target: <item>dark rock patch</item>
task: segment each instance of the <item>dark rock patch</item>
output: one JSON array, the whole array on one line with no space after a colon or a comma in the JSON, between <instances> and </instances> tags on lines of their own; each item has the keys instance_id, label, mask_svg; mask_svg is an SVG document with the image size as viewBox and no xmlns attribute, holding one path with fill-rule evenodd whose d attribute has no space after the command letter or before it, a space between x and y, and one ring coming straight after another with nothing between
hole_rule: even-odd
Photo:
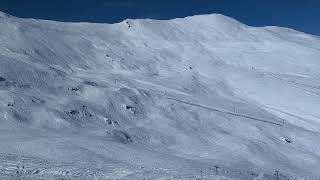
<instances>
[{"instance_id":1,"label":"dark rock patch","mask_svg":"<svg viewBox=\"0 0 320 180\"><path fill-rule=\"evenodd\" d=\"M126 110L128 110L132 112L134 114L138 113L137 112L136 108L132 106L128 105L124 106L126 107Z\"/></svg>"},{"instance_id":2,"label":"dark rock patch","mask_svg":"<svg viewBox=\"0 0 320 180\"><path fill-rule=\"evenodd\" d=\"M132 110L134 108L132 106L126 105L126 109L128 110Z\"/></svg>"},{"instance_id":3,"label":"dark rock patch","mask_svg":"<svg viewBox=\"0 0 320 180\"><path fill-rule=\"evenodd\" d=\"M106 118L105 117L105 121L109 124L112 124L112 121L110 119Z\"/></svg>"},{"instance_id":4,"label":"dark rock patch","mask_svg":"<svg viewBox=\"0 0 320 180\"><path fill-rule=\"evenodd\" d=\"M86 116L93 117L93 114L85 112L87 113L83 114Z\"/></svg>"},{"instance_id":5,"label":"dark rock patch","mask_svg":"<svg viewBox=\"0 0 320 180\"><path fill-rule=\"evenodd\" d=\"M5 78L0 76L0 82L3 82L7 80Z\"/></svg>"},{"instance_id":6,"label":"dark rock patch","mask_svg":"<svg viewBox=\"0 0 320 180\"><path fill-rule=\"evenodd\" d=\"M126 23L128 27L129 28L133 27L132 26L128 21Z\"/></svg>"},{"instance_id":7,"label":"dark rock patch","mask_svg":"<svg viewBox=\"0 0 320 180\"><path fill-rule=\"evenodd\" d=\"M41 99L37 98L35 98L31 100L33 102L31 103L37 104L41 104L45 103L45 101Z\"/></svg>"},{"instance_id":8,"label":"dark rock patch","mask_svg":"<svg viewBox=\"0 0 320 180\"><path fill-rule=\"evenodd\" d=\"M72 110L68 112L72 115L78 115L80 112L77 110Z\"/></svg>"},{"instance_id":9,"label":"dark rock patch","mask_svg":"<svg viewBox=\"0 0 320 180\"><path fill-rule=\"evenodd\" d=\"M116 121L111 122L116 126L118 126L120 124Z\"/></svg>"},{"instance_id":10,"label":"dark rock patch","mask_svg":"<svg viewBox=\"0 0 320 180\"><path fill-rule=\"evenodd\" d=\"M104 118L107 124L110 125L118 126L119 124L117 121L113 121L108 118Z\"/></svg>"},{"instance_id":11,"label":"dark rock patch","mask_svg":"<svg viewBox=\"0 0 320 180\"><path fill-rule=\"evenodd\" d=\"M121 143L126 144L132 143L133 141L130 135L127 133L123 131L117 130L113 130L111 134L113 138Z\"/></svg>"},{"instance_id":12,"label":"dark rock patch","mask_svg":"<svg viewBox=\"0 0 320 180\"><path fill-rule=\"evenodd\" d=\"M99 86L98 83L91 81L84 81L84 84L95 87Z\"/></svg>"},{"instance_id":13,"label":"dark rock patch","mask_svg":"<svg viewBox=\"0 0 320 180\"><path fill-rule=\"evenodd\" d=\"M80 90L77 88L71 88L71 90L76 92Z\"/></svg>"},{"instance_id":14,"label":"dark rock patch","mask_svg":"<svg viewBox=\"0 0 320 180\"><path fill-rule=\"evenodd\" d=\"M291 140L287 138L285 138L285 141L288 143L292 143L292 140Z\"/></svg>"}]
</instances>

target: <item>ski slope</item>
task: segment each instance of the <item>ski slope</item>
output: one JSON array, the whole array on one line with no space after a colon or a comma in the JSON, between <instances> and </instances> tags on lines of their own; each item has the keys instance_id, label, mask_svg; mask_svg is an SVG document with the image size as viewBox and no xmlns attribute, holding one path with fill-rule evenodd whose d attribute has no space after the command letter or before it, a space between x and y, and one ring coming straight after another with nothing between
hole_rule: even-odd
<instances>
[{"instance_id":1,"label":"ski slope","mask_svg":"<svg viewBox=\"0 0 320 180\"><path fill-rule=\"evenodd\" d=\"M290 29L278 27L250 27L231 18L218 14L202 15L170 20L130 19L116 24L68 23L30 19L21 19L0 12L0 179L172 179L275 179L274 171L278 170L281 175L279 179L293 179L298 178L319 179L320 172L320 38Z\"/></svg>"}]
</instances>

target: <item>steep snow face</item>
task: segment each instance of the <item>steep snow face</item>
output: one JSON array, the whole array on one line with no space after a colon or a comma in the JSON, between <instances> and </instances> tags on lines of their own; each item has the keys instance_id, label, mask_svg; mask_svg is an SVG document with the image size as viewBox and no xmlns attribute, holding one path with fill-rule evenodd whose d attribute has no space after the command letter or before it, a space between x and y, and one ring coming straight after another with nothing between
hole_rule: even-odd
<instances>
[{"instance_id":1,"label":"steep snow face","mask_svg":"<svg viewBox=\"0 0 320 180\"><path fill-rule=\"evenodd\" d=\"M0 11L0 18L4 18L8 17L6 13Z\"/></svg>"},{"instance_id":2,"label":"steep snow face","mask_svg":"<svg viewBox=\"0 0 320 180\"><path fill-rule=\"evenodd\" d=\"M115 178L132 179L150 178L185 179L199 177L213 179L222 176L232 179L272 178L275 170L288 177L319 177L320 157L320 78L320 38L289 29L277 27L250 27L230 18L218 14L198 16L163 21L146 19L140 20L129 20L116 24L65 23L16 18L0 13L0 163L0 176L7 177L16 172L26 178L75 177L79 175L91 179Z\"/></svg>"}]
</instances>

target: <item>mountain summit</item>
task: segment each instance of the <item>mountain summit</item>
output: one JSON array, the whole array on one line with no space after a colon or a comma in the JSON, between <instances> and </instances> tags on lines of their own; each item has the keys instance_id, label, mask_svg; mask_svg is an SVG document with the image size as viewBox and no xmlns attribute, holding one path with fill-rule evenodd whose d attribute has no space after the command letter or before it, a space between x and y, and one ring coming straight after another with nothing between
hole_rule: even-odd
<instances>
[{"instance_id":1,"label":"mountain summit","mask_svg":"<svg viewBox=\"0 0 320 180\"><path fill-rule=\"evenodd\" d=\"M320 165L320 97L320 38L282 27L250 27L223 15L213 14L168 20L129 19L117 24L65 23L30 19L9 18L5 21L0 21L0 169L0 177L6 178L16 176L26 179L49 179L54 177L75 179L81 177L85 179L193 179L197 178L210 179L274 179L274 171L286 178L313 178L320 175L318 169ZM1 12L0 18L9 17Z\"/></svg>"}]
</instances>

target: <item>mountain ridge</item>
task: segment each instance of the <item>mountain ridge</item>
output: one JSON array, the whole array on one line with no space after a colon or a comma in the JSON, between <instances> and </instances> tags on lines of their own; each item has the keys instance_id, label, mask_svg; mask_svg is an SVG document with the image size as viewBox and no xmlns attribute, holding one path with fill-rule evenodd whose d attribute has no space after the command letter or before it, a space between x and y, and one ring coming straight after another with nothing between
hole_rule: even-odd
<instances>
[{"instance_id":1,"label":"mountain ridge","mask_svg":"<svg viewBox=\"0 0 320 180\"><path fill-rule=\"evenodd\" d=\"M167 20L163 20L148 18L126 19L120 22L114 23L102 23L82 22L63 22L51 20L46 20L30 18L19 18L8 14L4 12L0 11L0 16L3 18L16 18L22 20L33 20L37 21L62 23L71 24L82 24L103 25L123 24L127 21L152 21L156 22L177 21L185 19L195 19L204 18L204 17L213 19L218 21L219 20L224 20L224 22L232 22L241 26L244 26L256 28L261 28L282 29L292 31L298 33L303 33L303 34L317 38L319 38L319 36L310 34L300 31L291 28L278 26L269 25L265 26L250 26L243 23L231 17L218 13L205 14L195 15L184 17L175 18Z\"/></svg>"}]
</instances>

